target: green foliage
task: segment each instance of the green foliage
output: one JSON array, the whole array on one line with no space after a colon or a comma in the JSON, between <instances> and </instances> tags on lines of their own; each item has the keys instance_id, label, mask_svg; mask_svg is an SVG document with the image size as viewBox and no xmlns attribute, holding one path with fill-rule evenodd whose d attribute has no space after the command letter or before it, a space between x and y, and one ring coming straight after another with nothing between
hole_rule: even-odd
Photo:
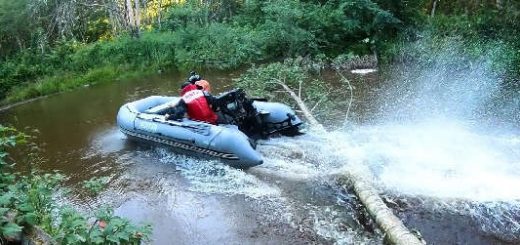
<instances>
[{"instance_id":1,"label":"green foliage","mask_svg":"<svg viewBox=\"0 0 520 245\"><path fill-rule=\"evenodd\" d=\"M303 55L311 53L316 53L317 47L317 41L315 35L306 26L305 14L306 10L304 6L297 1L268 1L262 6L261 10L264 14L264 21L258 25L258 29L262 34L265 53L269 57L290 57L296 55Z\"/></svg>"},{"instance_id":2,"label":"green foliage","mask_svg":"<svg viewBox=\"0 0 520 245\"><path fill-rule=\"evenodd\" d=\"M331 1L324 4L300 2L296 0L286 1L279 0L261 1L246 1L237 14L226 22L222 23L209 21L206 7L197 8L192 4L174 6L167 19L169 24L164 26L176 32L177 64L183 67L203 66L213 68L233 68L252 61L310 55L317 56L324 52L336 55L350 49L357 53L363 54L370 53L370 43L366 42L367 38L374 37L382 31L400 23L390 12L380 9L377 4L370 1Z\"/></svg>"},{"instance_id":3,"label":"green foliage","mask_svg":"<svg viewBox=\"0 0 520 245\"><path fill-rule=\"evenodd\" d=\"M22 227L8 220L6 217L8 214L8 209L4 208L0 208L0 236L3 237L7 238L14 237L22 231Z\"/></svg>"},{"instance_id":4,"label":"green foliage","mask_svg":"<svg viewBox=\"0 0 520 245\"><path fill-rule=\"evenodd\" d=\"M78 87L101 83L121 76L119 68L116 68L107 66L107 67L96 68L92 69L81 75L74 75L74 73L65 73L57 76L47 77L40 80L35 83L31 83L25 86L19 86L14 88L8 95L4 102L8 103L50 94L60 92L67 91ZM132 75L132 73L123 75Z\"/></svg>"},{"instance_id":5,"label":"green foliage","mask_svg":"<svg viewBox=\"0 0 520 245\"><path fill-rule=\"evenodd\" d=\"M97 213L96 217L99 222L103 221L107 224L97 232L95 236L97 241L102 240L106 243L111 244L118 244L122 242L126 244L139 244L145 235L150 234L151 230L151 226L136 227L130 224L128 220L120 218L114 215L112 209L102 209Z\"/></svg>"},{"instance_id":6,"label":"green foliage","mask_svg":"<svg viewBox=\"0 0 520 245\"><path fill-rule=\"evenodd\" d=\"M151 232L151 227L147 225L140 227L134 226L127 220L114 215L112 209L102 209L98 211L95 217L95 222L90 225L86 218L75 210L69 207L65 207L60 212L61 221L57 229L56 235L54 235L54 239L60 244L139 244L148 237Z\"/></svg>"},{"instance_id":7,"label":"green foliage","mask_svg":"<svg viewBox=\"0 0 520 245\"><path fill-rule=\"evenodd\" d=\"M224 69L236 68L253 62L298 56L319 56L326 52L334 56L348 49L357 54L370 53L372 43L365 40L375 37L382 30L398 23L391 13L379 8L377 4L369 0L356 0L330 1L324 4L294 0L288 1L277 0L263 1L252 0L244 2L228 0L215 2L188 1L187 3L172 5L165 17L162 26L163 32L154 32L144 33L139 39L123 35L110 41L100 41L90 44L79 42L75 39L56 39L50 49L46 45L24 49L0 65L0 98L10 97L3 103L16 101L62 91L89 84L97 83L97 80L108 80L130 71L154 71L177 67L186 69L197 67ZM89 28L86 39L97 40L96 36L106 35L105 16L95 9L86 16L81 17L89 20L86 25L90 28L99 27L99 34ZM41 13L51 11L57 3L53 2L48 5L37 4L32 7ZM11 12L27 3L9 7ZM39 22L51 21L40 17Z\"/></svg>"},{"instance_id":8,"label":"green foliage","mask_svg":"<svg viewBox=\"0 0 520 245\"><path fill-rule=\"evenodd\" d=\"M175 4L168 9L166 18L162 27L174 31L185 29L192 26L196 26L201 27L209 25L210 23L221 22L229 22L244 5L243 1L232 0L210 1L205 1L187 0L185 3Z\"/></svg>"},{"instance_id":9,"label":"green foliage","mask_svg":"<svg viewBox=\"0 0 520 245\"><path fill-rule=\"evenodd\" d=\"M90 192L90 194L96 195L102 191L108 183L109 179L108 177L94 177L90 179L83 182L83 188Z\"/></svg>"},{"instance_id":10,"label":"green foliage","mask_svg":"<svg viewBox=\"0 0 520 245\"><path fill-rule=\"evenodd\" d=\"M413 29L419 28L421 26L427 21L428 11L431 6L428 6L433 2L430 0L374 0L373 2L378 4L380 8L392 13L392 15L400 21L402 25L398 26L399 29L394 31L405 31L410 28ZM393 36L398 33L392 33Z\"/></svg>"},{"instance_id":11,"label":"green foliage","mask_svg":"<svg viewBox=\"0 0 520 245\"><path fill-rule=\"evenodd\" d=\"M494 2L484 2L480 5L475 5L469 2L465 6L460 3L439 1L440 6L436 15L414 32L412 36L403 34L396 40L382 45L380 56L384 64L401 63L411 64L422 66L435 65L431 62L442 62L456 69L461 69L469 66L472 61L483 60L490 63L489 69L494 73L507 78L506 84L520 75L520 69L518 69L520 62L520 42L517 37L520 33L520 5L515 5L502 9L497 9ZM451 53L450 57L440 57L447 53Z\"/></svg>"},{"instance_id":12,"label":"green foliage","mask_svg":"<svg viewBox=\"0 0 520 245\"><path fill-rule=\"evenodd\" d=\"M146 73L171 68L174 63L174 42L172 34L149 34L144 35L139 39L125 37L109 42L99 42L87 45L72 41L66 42L44 55L28 52L23 52L11 60L0 65L0 98L6 98L3 102L7 103L68 90L79 87L103 82L124 76L130 76L140 72Z\"/></svg>"},{"instance_id":13,"label":"green foliage","mask_svg":"<svg viewBox=\"0 0 520 245\"><path fill-rule=\"evenodd\" d=\"M164 21L163 28L175 31L185 29L190 26L196 26L200 27L208 25L209 18L209 9L204 7L199 7L193 4L186 4L184 5L175 5L170 8L167 16Z\"/></svg>"},{"instance_id":14,"label":"green foliage","mask_svg":"<svg viewBox=\"0 0 520 245\"><path fill-rule=\"evenodd\" d=\"M334 91L326 82L312 77L309 70L304 69L296 59L289 59L282 63L273 63L266 65L251 68L241 75L241 77L235 80L236 86L243 88L253 97L263 97L272 100L279 101L296 106L294 101L282 87L280 83L286 84L289 87L297 94L301 94L302 99L316 116L322 117L327 115L334 110L341 110L345 105L340 101L345 101L344 99L348 92L347 84L337 84Z\"/></svg>"},{"instance_id":15,"label":"green foliage","mask_svg":"<svg viewBox=\"0 0 520 245\"><path fill-rule=\"evenodd\" d=\"M80 50L71 55L70 69L80 72L83 72L93 68L97 68L105 66L114 66L118 64L122 64L130 68L145 69L164 69L172 67L174 63L174 35L167 33L145 33L138 39L125 36L113 41L102 41L89 45L83 46Z\"/></svg>"},{"instance_id":16,"label":"green foliage","mask_svg":"<svg viewBox=\"0 0 520 245\"><path fill-rule=\"evenodd\" d=\"M8 187L14 183L15 177L10 172L14 164L8 162L7 159L8 155L7 150L10 148L14 147L18 144L22 144L26 142L28 136L19 132L13 128L4 126L0 124L0 191L5 192L3 191L7 191ZM0 203L3 203L4 197L3 195L1 200L0 198Z\"/></svg>"},{"instance_id":17,"label":"green foliage","mask_svg":"<svg viewBox=\"0 0 520 245\"><path fill-rule=\"evenodd\" d=\"M14 164L9 163L7 159L8 155L7 150L14 147L18 144L25 143L27 136L17 131L13 128L7 127L0 125L0 241L4 238L12 237L21 232L22 228L23 222L33 222L34 218L31 212L33 209L25 203L16 202L21 198L19 191L20 185L16 180L16 175L12 173L12 168Z\"/></svg>"},{"instance_id":18,"label":"green foliage","mask_svg":"<svg viewBox=\"0 0 520 245\"><path fill-rule=\"evenodd\" d=\"M402 60L401 52L406 43L414 42L420 39L431 38L432 46L441 38L462 38L468 47L468 52L477 53L494 45L503 47L494 60L513 77L519 74L520 56L515 50L520 49L520 4L511 0L504 0L502 6L491 0L437 1L435 17L430 17L433 1L421 0L338 0L318 1L298 0L198 1L190 0L177 3L166 1L160 9L165 10L157 15L162 21L146 20L149 30L136 39L114 30L118 29L113 10L102 7L79 9L70 8L79 18L69 19L50 31L45 28L56 24L51 16L65 14L57 10L77 3L58 1L14 1L0 0L0 35L1 57L7 58L0 65L0 98L10 97L5 103L61 91L118 77L128 72L152 72L174 68L190 69L201 68L231 69L257 62L288 59L300 56L312 59L319 57L328 60L341 54L350 53L355 56L377 53L380 61L387 63ZM36 21L25 21L30 17L34 17ZM415 57L410 50L407 57Z\"/></svg>"},{"instance_id":19,"label":"green foliage","mask_svg":"<svg viewBox=\"0 0 520 245\"><path fill-rule=\"evenodd\" d=\"M275 99L277 94L275 92L281 89L276 84L277 80L283 82L289 86L298 88L299 84L299 81L303 81L308 79L308 75L301 67L289 65L282 63L273 63L263 66L250 68L238 78L235 82L237 86L245 89L250 95L263 97L266 96L270 99Z\"/></svg>"},{"instance_id":20,"label":"green foliage","mask_svg":"<svg viewBox=\"0 0 520 245\"><path fill-rule=\"evenodd\" d=\"M262 58L260 48L258 42L259 38L259 34L254 31L238 27L234 28L220 23L213 23L206 27L200 27L194 26L178 31L175 40L177 49L175 58L177 62L182 68L199 67L220 68L218 69L234 68L246 63L258 60Z\"/></svg>"},{"instance_id":21,"label":"green foliage","mask_svg":"<svg viewBox=\"0 0 520 245\"><path fill-rule=\"evenodd\" d=\"M96 221L90 224L91 219L75 210L57 203L55 199L61 189L61 184L65 179L64 175L57 173L41 173L33 170L28 176L22 176L13 172L12 165L7 160L6 150L27 141L28 136L19 132L14 129L0 125L0 242L7 238L11 238L17 235L26 227L37 225L54 237L58 244L139 244L148 237L151 232L150 226L135 227L126 219L115 216L110 209L101 209L95 217ZM95 178L85 182L85 187L94 194L99 192L107 182L108 178ZM105 226L100 225L101 220Z\"/></svg>"},{"instance_id":22,"label":"green foliage","mask_svg":"<svg viewBox=\"0 0 520 245\"><path fill-rule=\"evenodd\" d=\"M0 0L0 59L26 47L26 45L31 36L32 23L27 6L28 0L22 0L16 1L8 0Z\"/></svg>"}]
</instances>

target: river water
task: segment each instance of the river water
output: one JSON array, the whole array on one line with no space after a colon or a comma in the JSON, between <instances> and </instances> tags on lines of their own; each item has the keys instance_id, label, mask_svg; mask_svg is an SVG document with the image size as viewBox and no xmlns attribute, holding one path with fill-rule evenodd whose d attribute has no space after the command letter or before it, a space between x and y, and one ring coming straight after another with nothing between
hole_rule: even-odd
<instances>
[{"instance_id":1,"label":"river water","mask_svg":"<svg viewBox=\"0 0 520 245\"><path fill-rule=\"evenodd\" d=\"M115 118L118 108L124 103L155 94L174 95L186 74L172 73L91 86L24 104L2 112L0 121L28 132L35 131L42 161L37 167L45 171L58 170L71 178L65 184L73 190L69 200L77 208L87 211L105 204L116 208L116 213L137 222L153 224L152 244L382 244L383 236L370 220L353 194L341 188L337 179L347 168L366 166L391 207L408 227L417 229L430 244L514 244L520 242L520 135L514 127L500 127L490 130L473 120L462 120L452 117L440 117L411 121L390 119L376 110L387 91L376 79L353 75L355 91L351 120L342 126L337 126L326 135L309 132L305 135L292 138L282 137L259 142L258 149L265 157L263 165L243 171L228 167L216 161L197 159L172 153L168 148L129 141L116 127ZM78 189L81 181L102 176L110 177L109 187L96 198L89 197ZM230 88L230 79L240 74L207 72L207 76L217 92ZM18 166L22 170L28 166Z\"/></svg>"}]
</instances>

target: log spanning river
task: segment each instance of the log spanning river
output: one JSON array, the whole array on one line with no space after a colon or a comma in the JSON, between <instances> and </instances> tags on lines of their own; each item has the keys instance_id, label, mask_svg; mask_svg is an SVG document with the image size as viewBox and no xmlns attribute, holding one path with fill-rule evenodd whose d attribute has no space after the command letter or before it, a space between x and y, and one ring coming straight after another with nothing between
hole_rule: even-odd
<instances>
[{"instance_id":1,"label":"log spanning river","mask_svg":"<svg viewBox=\"0 0 520 245\"><path fill-rule=\"evenodd\" d=\"M141 79L119 81L109 84L95 85L23 104L0 113L0 122L37 135L40 156L43 160L37 167L44 171L58 170L71 178L65 184L73 190L67 201L83 211L109 204L116 208L116 213L134 221L153 224L152 244L381 244L384 238L351 191L343 189L338 181L347 168L357 165L366 166L372 173L374 182L389 206L408 228L417 230L430 244L520 244L520 134L516 125L466 117L464 108L478 107L473 100L482 100L478 90L471 94L460 94L454 88L436 96L429 87L415 89L428 92L426 97L419 92L407 97L383 88L377 78L366 79L354 74L354 99L350 123L327 123L334 128L329 135L319 135L312 132L293 138L282 137L259 142L258 149L264 156L264 164L244 171L230 168L216 161L196 159L172 153L168 148L129 141L116 127L115 118L118 108L126 102L157 94L174 95L186 74L162 74ZM79 184L90 177L110 177L109 187L96 198L88 197L79 191ZM216 91L230 89L230 80L239 74L206 73ZM398 102L399 110L379 102L382 99ZM382 108L396 113L379 113L378 108ZM437 105L432 108L423 106L428 103ZM407 101L397 101L397 95ZM18 166L22 172L28 166Z\"/></svg>"}]
</instances>

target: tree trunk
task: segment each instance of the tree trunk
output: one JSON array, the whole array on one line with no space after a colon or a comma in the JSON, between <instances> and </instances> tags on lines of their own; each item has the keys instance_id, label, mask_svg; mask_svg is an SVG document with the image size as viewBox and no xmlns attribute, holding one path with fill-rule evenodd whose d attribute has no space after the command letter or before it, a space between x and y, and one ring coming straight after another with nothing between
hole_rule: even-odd
<instances>
[{"instance_id":1,"label":"tree trunk","mask_svg":"<svg viewBox=\"0 0 520 245\"><path fill-rule=\"evenodd\" d=\"M398 217L394 215L392 211L386 205L380 197L378 192L366 178L361 177L367 174L350 170L347 173L348 182L352 185L354 191L366 209L378 225L384 232L389 241L393 244L414 245L422 245L423 243L412 233L407 229Z\"/></svg>"},{"instance_id":2,"label":"tree trunk","mask_svg":"<svg viewBox=\"0 0 520 245\"><path fill-rule=\"evenodd\" d=\"M19 48L19 51L23 50L24 48L23 44L19 36L15 36L16 41Z\"/></svg>"},{"instance_id":3,"label":"tree trunk","mask_svg":"<svg viewBox=\"0 0 520 245\"><path fill-rule=\"evenodd\" d=\"M158 6L157 21L159 29L160 31L162 28L161 24L162 10L162 0L158 0Z\"/></svg>"},{"instance_id":4,"label":"tree trunk","mask_svg":"<svg viewBox=\"0 0 520 245\"><path fill-rule=\"evenodd\" d=\"M436 9L438 0L432 0L430 15L431 18L433 18L435 14Z\"/></svg>"},{"instance_id":5,"label":"tree trunk","mask_svg":"<svg viewBox=\"0 0 520 245\"><path fill-rule=\"evenodd\" d=\"M134 21L132 2L132 0L126 0L126 6L125 4L126 12L125 10L126 15L127 25L129 30L132 32L133 26L135 22Z\"/></svg>"},{"instance_id":6,"label":"tree trunk","mask_svg":"<svg viewBox=\"0 0 520 245\"><path fill-rule=\"evenodd\" d=\"M112 2L111 2L107 4L106 5L106 9L109 19L110 24L111 22L112 29L112 33L117 33L118 28L117 27L116 18L113 13L112 8Z\"/></svg>"},{"instance_id":7,"label":"tree trunk","mask_svg":"<svg viewBox=\"0 0 520 245\"><path fill-rule=\"evenodd\" d=\"M134 30L135 34L134 32L135 37L139 38L140 34L140 15L139 0L134 0L134 7L135 5L134 12L134 19L135 21Z\"/></svg>"},{"instance_id":8,"label":"tree trunk","mask_svg":"<svg viewBox=\"0 0 520 245\"><path fill-rule=\"evenodd\" d=\"M275 80L277 84L278 84L283 87L285 91L289 93L289 94L295 101L300 108L304 115L312 126L321 126L321 125L314 117L308 108L300 97L282 81L278 80Z\"/></svg>"}]
</instances>

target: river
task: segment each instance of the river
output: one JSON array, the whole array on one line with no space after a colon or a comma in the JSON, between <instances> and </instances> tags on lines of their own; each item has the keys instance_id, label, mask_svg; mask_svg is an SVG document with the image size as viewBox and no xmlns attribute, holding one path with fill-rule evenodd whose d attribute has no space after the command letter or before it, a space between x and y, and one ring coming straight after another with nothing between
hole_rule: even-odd
<instances>
[{"instance_id":1,"label":"river","mask_svg":"<svg viewBox=\"0 0 520 245\"><path fill-rule=\"evenodd\" d=\"M259 142L258 149L265 157L264 164L244 171L231 168L216 161L198 159L172 153L168 148L129 141L116 127L115 118L118 108L124 103L155 94L174 95L186 74L166 73L143 78L117 81L113 83L89 86L17 106L1 113L0 122L37 135L36 142L43 160L37 166L44 171L58 170L69 177L65 184L73 190L68 201L81 210L88 210L105 205L116 207L116 213L138 223L145 222L153 225L152 244L382 244L383 236L366 215L353 193L341 189L337 179L344 169L356 164L363 164L369 167L389 204L408 227L417 229L431 244L519 244L520 192L516 187L520 186L520 138L516 130L484 130L463 120L434 120L407 122L386 120L383 124L374 118L381 118L374 110L382 88L376 80L353 74L355 91L352 121L342 127L337 127L327 136L311 133L293 138L277 138ZM89 197L79 190L80 181L103 176L110 177L108 188L97 197ZM217 92L231 88L230 80L240 74L208 72L204 74ZM18 166L22 170L28 166Z\"/></svg>"}]
</instances>

